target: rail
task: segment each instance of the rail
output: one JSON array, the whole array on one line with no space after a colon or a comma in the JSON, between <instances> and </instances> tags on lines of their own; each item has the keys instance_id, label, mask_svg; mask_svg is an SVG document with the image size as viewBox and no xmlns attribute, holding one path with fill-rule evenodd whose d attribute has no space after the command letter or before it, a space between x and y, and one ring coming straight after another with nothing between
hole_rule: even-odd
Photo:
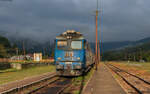
<instances>
[{"instance_id":1,"label":"rail","mask_svg":"<svg viewBox=\"0 0 150 94\"><path fill-rule=\"evenodd\" d=\"M0 93L3 94L7 94L17 92L22 90L26 88L30 88L29 87L39 83L44 82L51 79L55 77L57 77L57 76L54 72L51 76L47 77L45 77L42 79L32 82L31 83L20 86L14 88L1 92Z\"/></svg>"},{"instance_id":2,"label":"rail","mask_svg":"<svg viewBox=\"0 0 150 94\"><path fill-rule=\"evenodd\" d=\"M39 94L43 93L50 94L62 94L63 91L71 85L73 81L71 80L73 79L68 78L64 78L60 77L58 80L53 82L54 83L49 84L49 83L45 85L44 85L39 89L35 89L37 90L32 91L29 93L27 94Z\"/></svg>"},{"instance_id":3,"label":"rail","mask_svg":"<svg viewBox=\"0 0 150 94\"><path fill-rule=\"evenodd\" d=\"M134 74L128 72L115 66L111 64L107 64L105 65L109 68L116 74L124 80L122 81L124 81L131 87L139 94L143 94L146 93L146 94L150 93L150 90L149 92L150 88L150 82L149 82L142 78L137 76ZM130 75L130 78L131 77L135 77L133 79L141 85L141 87L140 88L128 79L129 77L129 76L125 76L124 74ZM147 91L148 90L144 91L144 87L148 88L149 90ZM142 86L143 84L143 88Z\"/></svg>"}]
</instances>

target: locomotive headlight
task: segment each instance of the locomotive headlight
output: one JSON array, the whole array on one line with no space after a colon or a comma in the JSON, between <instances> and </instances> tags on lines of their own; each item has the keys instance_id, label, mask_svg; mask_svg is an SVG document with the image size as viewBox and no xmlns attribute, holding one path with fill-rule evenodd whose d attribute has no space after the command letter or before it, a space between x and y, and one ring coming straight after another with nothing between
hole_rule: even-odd
<instances>
[{"instance_id":1,"label":"locomotive headlight","mask_svg":"<svg viewBox=\"0 0 150 94\"><path fill-rule=\"evenodd\" d=\"M61 60L61 57L56 58L59 60Z\"/></svg>"},{"instance_id":2,"label":"locomotive headlight","mask_svg":"<svg viewBox=\"0 0 150 94\"><path fill-rule=\"evenodd\" d=\"M77 57L78 60L80 60L80 57Z\"/></svg>"}]
</instances>

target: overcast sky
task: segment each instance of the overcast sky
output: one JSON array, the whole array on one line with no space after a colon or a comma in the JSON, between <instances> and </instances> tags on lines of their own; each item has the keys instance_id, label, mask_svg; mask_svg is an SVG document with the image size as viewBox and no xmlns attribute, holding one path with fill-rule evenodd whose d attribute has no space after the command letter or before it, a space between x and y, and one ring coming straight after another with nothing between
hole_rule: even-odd
<instances>
[{"instance_id":1,"label":"overcast sky","mask_svg":"<svg viewBox=\"0 0 150 94\"><path fill-rule=\"evenodd\" d=\"M12 0L10 3L9 0L0 0L0 33L6 36L12 37L23 38L28 38L40 41L52 40L58 35L68 29L74 29L78 31L83 33L85 37L89 39L90 41L94 41L95 39L95 18L94 18L96 6L96 0ZM138 40L146 37L150 37L150 8L149 3L150 5L150 0L100 0L102 1L98 3L102 8L103 12L102 13L102 37L103 41L115 41Z\"/></svg>"}]
</instances>

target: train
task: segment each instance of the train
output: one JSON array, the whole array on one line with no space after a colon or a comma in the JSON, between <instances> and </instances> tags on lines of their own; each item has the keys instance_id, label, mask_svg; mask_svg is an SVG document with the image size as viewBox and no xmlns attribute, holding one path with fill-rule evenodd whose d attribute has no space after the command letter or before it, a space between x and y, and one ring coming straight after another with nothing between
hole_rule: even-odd
<instances>
[{"instance_id":1,"label":"train","mask_svg":"<svg viewBox=\"0 0 150 94\"><path fill-rule=\"evenodd\" d=\"M89 44L82 34L79 32L74 31L76 30L67 30L67 31L63 33L56 37L55 42L55 49L54 58L55 62L56 70L57 75L62 76L78 76L82 75L92 67L95 63L94 64L95 58L93 57L95 57Z\"/></svg>"}]
</instances>

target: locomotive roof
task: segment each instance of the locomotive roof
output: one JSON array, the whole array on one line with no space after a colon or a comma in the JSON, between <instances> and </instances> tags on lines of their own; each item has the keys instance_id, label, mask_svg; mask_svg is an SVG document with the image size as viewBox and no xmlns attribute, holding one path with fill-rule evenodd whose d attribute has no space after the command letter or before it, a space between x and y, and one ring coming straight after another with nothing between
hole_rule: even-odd
<instances>
[{"instance_id":1,"label":"locomotive roof","mask_svg":"<svg viewBox=\"0 0 150 94\"><path fill-rule=\"evenodd\" d=\"M77 32L73 30L67 30L67 31L63 33L56 37L56 39L84 39L83 35L79 32Z\"/></svg>"}]
</instances>

